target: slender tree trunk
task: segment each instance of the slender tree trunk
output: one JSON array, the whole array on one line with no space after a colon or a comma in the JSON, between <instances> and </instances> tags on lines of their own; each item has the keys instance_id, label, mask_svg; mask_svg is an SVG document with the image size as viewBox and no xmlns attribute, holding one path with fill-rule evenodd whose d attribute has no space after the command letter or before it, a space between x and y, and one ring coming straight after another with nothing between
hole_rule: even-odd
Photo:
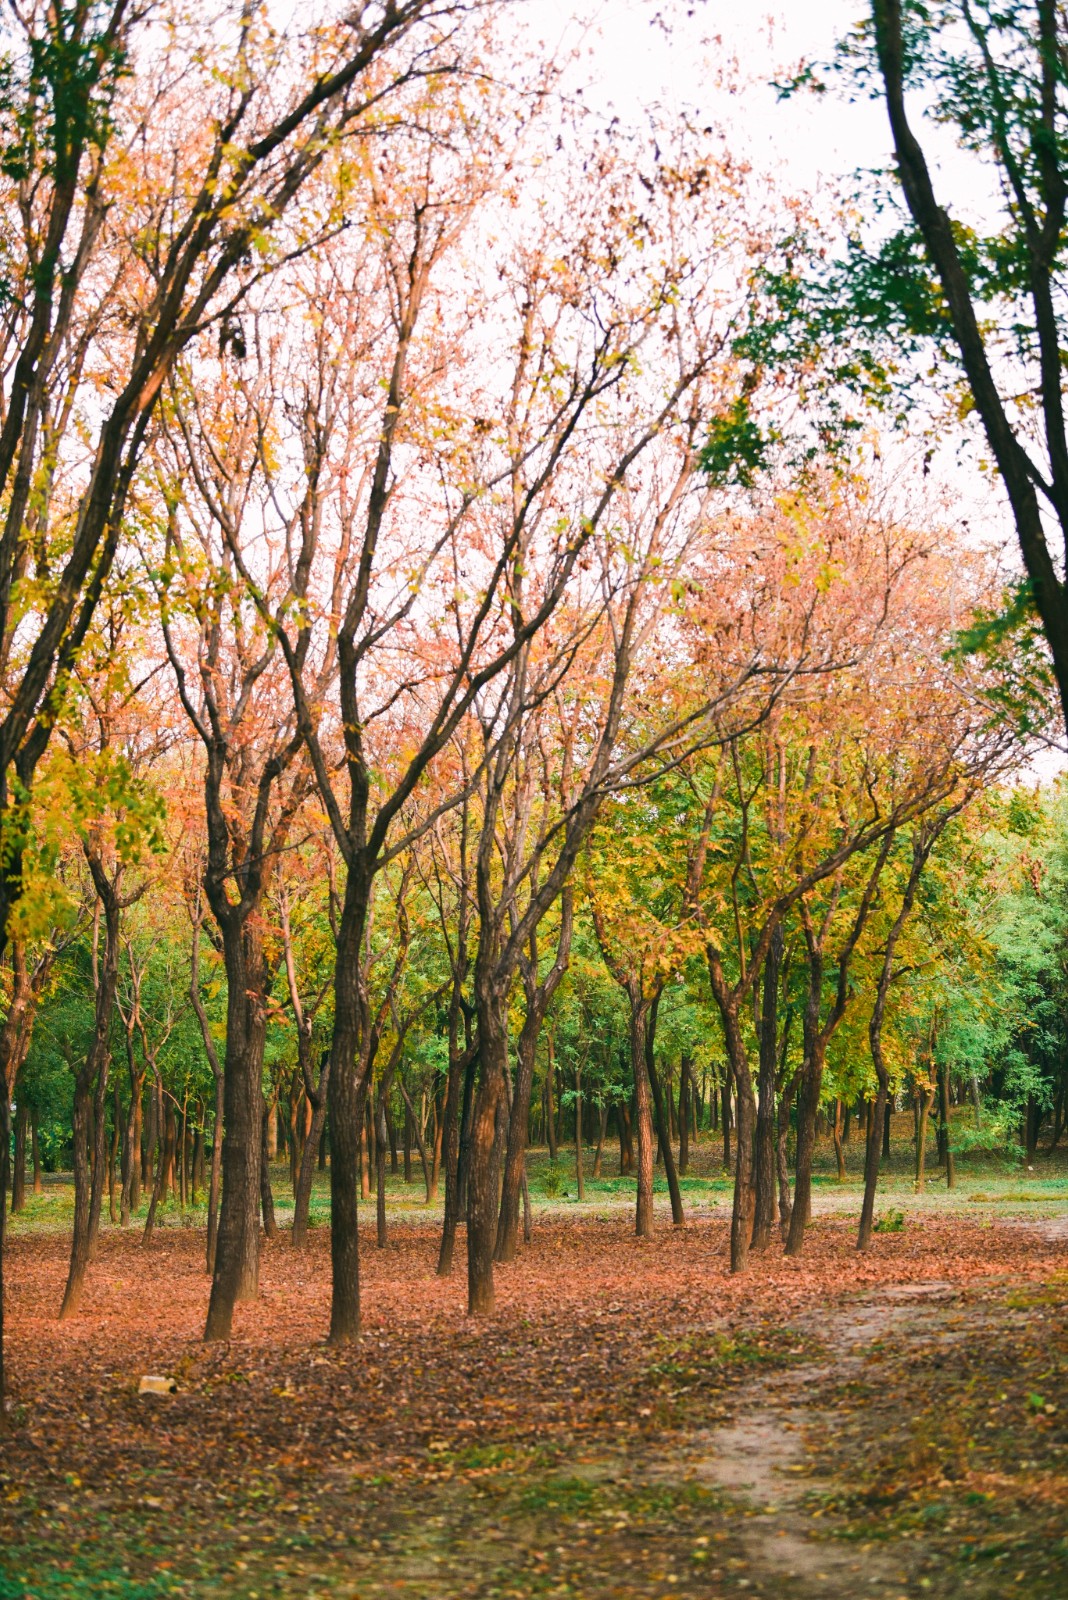
<instances>
[{"instance_id":1,"label":"slender tree trunk","mask_svg":"<svg viewBox=\"0 0 1068 1600\"><path fill-rule=\"evenodd\" d=\"M28 1107L20 1095L15 1118L14 1139L14 1158L11 1187L11 1215L19 1214L25 1207L27 1151L27 1132L29 1117Z\"/></svg>"},{"instance_id":2,"label":"slender tree trunk","mask_svg":"<svg viewBox=\"0 0 1068 1600\"><path fill-rule=\"evenodd\" d=\"M270 1162L271 1124L274 1119L273 1106L264 1102L261 1123L260 1199L263 1227L267 1239L272 1241L278 1236L270 1174Z\"/></svg>"},{"instance_id":3,"label":"slender tree trunk","mask_svg":"<svg viewBox=\"0 0 1068 1600\"><path fill-rule=\"evenodd\" d=\"M546 1139L550 1161L556 1163L558 1155L553 1089L555 1069L554 1042L551 1032L547 1038L547 1061L545 1085L546 1107Z\"/></svg>"},{"instance_id":4,"label":"slender tree trunk","mask_svg":"<svg viewBox=\"0 0 1068 1600\"><path fill-rule=\"evenodd\" d=\"M616 1103L615 1110L620 1142L620 1176L629 1175L635 1167L630 1105L625 1099Z\"/></svg>"},{"instance_id":5,"label":"slender tree trunk","mask_svg":"<svg viewBox=\"0 0 1068 1600\"><path fill-rule=\"evenodd\" d=\"M434 1197L432 1189L433 1169L428 1156L419 1118L415 1114L409 1094L403 1080L398 1080L400 1089L406 1108L406 1127L414 1136L423 1172L426 1195L425 1203L429 1206L432 1202Z\"/></svg>"},{"instance_id":6,"label":"slender tree trunk","mask_svg":"<svg viewBox=\"0 0 1068 1600\"><path fill-rule=\"evenodd\" d=\"M370 885L354 861L349 867L339 930L334 982L335 1012L331 1043L328 1082L328 1109L331 1143L330 1179L332 1292L330 1342L345 1343L359 1336L360 1302L358 1232L358 1199L360 1179L360 1134L363 1117L363 1101L357 1064L360 1041L361 998L360 956Z\"/></svg>"},{"instance_id":7,"label":"slender tree trunk","mask_svg":"<svg viewBox=\"0 0 1068 1600\"><path fill-rule=\"evenodd\" d=\"M294 1208L291 1241L294 1248L302 1249L306 1242L310 1219L310 1203L314 1180L314 1176L326 1119L329 1058L321 1071L317 1102L312 1107L311 1125L301 1150L294 1197Z\"/></svg>"},{"instance_id":8,"label":"slender tree trunk","mask_svg":"<svg viewBox=\"0 0 1068 1600\"><path fill-rule=\"evenodd\" d=\"M386 1161L389 1144L389 1130L385 1104L385 1091L379 1095L374 1123L375 1137L375 1157L377 1248L385 1248L388 1242L386 1212Z\"/></svg>"},{"instance_id":9,"label":"slender tree trunk","mask_svg":"<svg viewBox=\"0 0 1068 1600\"><path fill-rule=\"evenodd\" d=\"M30 1115L31 1155L33 1170L33 1191L36 1196L43 1192L43 1182L39 1143L38 1115L36 1109L32 1109Z\"/></svg>"},{"instance_id":10,"label":"slender tree trunk","mask_svg":"<svg viewBox=\"0 0 1068 1600\"><path fill-rule=\"evenodd\" d=\"M630 1037L631 1059L635 1090L637 1133L637 1186L635 1231L639 1238L651 1238L653 1229L653 1124L650 1087L647 1069L646 1034L650 1004L634 986L630 995Z\"/></svg>"},{"instance_id":11,"label":"slender tree trunk","mask_svg":"<svg viewBox=\"0 0 1068 1600\"><path fill-rule=\"evenodd\" d=\"M206 1341L230 1339L235 1304L257 1298L259 1270L259 1215L261 1203L261 1167L264 1136L262 1079L269 979L263 959L259 918L253 914L242 919L232 909L222 927L227 983L227 1031L223 1078L223 1133L221 1157L222 1188L213 1275L205 1333Z\"/></svg>"},{"instance_id":12,"label":"slender tree trunk","mask_svg":"<svg viewBox=\"0 0 1068 1600\"><path fill-rule=\"evenodd\" d=\"M575 1136L577 1200L581 1203L584 1199L583 1145L581 1067L577 1067L576 1071L575 1108Z\"/></svg>"},{"instance_id":13,"label":"slender tree trunk","mask_svg":"<svg viewBox=\"0 0 1068 1600\"><path fill-rule=\"evenodd\" d=\"M929 1080L922 1090L917 1089L917 1103L918 1111L916 1137L915 1186L916 1192L922 1192L925 1184L926 1148L929 1117L935 1094L935 1083Z\"/></svg>"},{"instance_id":14,"label":"slender tree trunk","mask_svg":"<svg viewBox=\"0 0 1068 1600\"><path fill-rule=\"evenodd\" d=\"M836 1158L837 1170L837 1178L840 1183L846 1181L846 1170L844 1154L843 1103L841 1097L836 1097L832 1130L832 1135Z\"/></svg>"},{"instance_id":15,"label":"slender tree trunk","mask_svg":"<svg viewBox=\"0 0 1068 1600\"><path fill-rule=\"evenodd\" d=\"M525 1170L526 1137L529 1124L529 1116L537 1042L544 1016L544 1008L528 995L527 1011L516 1049L517 1070L509 1118L500 1209L496 1241L495 1257L498 1262L509 1262L515 1258L518 1240L522 1186Z\"/></svg>"},{"instance_id":16,"label":"slender tree trunk","mask_svg":"<svg viewBox=\"0 0 1068 1600\"><path fill-rule=\"evenodd\" d=\"M121 1104L119 1085L117 1081L113 1085L112 1106L112 1136L108 1159L108 1176L109 1220L113 1226L119 1225L119 1212L116 1200L116 1168L118 1164L122 1126Z\"/></svg>"},{"instance_id":17,"label":"slender tree trunk","mask_svg":"<svg viewBox=\"0 0 1068 1600\"><path fill-rule=\"evenodd\" d=\"M769 1246L775 1214L776 1167L775 1158L775 1097L778 1062L778 1005L779 983L784 945L783 931L780 925L773 933L764 966L758 1046L758 1104L755 1129L755 1186L752 1248L761 1252Z\"/></svg>"},{"instance_id":18,"label":"slender tree trunk","mask_svg":"<svg viewBox=\"0 0 1068 1600\"><path fill-rule=\"evenodd\" d=\"M450 1276L453 1261L456 1229L461 1215L460 1195L459 1127L460 1117L461 1083L464 1087L463 1100L467 1100L466 1085L476 1066L473 1053L470 1049L458 1053L450 1060L442 1122L443 1154L442 1158L445 1174L445 1199L442 1234L437 1270L440 1276Z\"/></svg>"},{"instance_id":19,"label":"slender tree trunk","mask_svg":"<svg viewBox=\"0 0 1068 1600\"><path fill-rule=\"evenodd\" d=\"M120 905L117 890L98 862L90 857L90 866L104 913L105 947L97 984L94 1031L85 1062L76 1076L73 1127L73 1154L75 1202L71 1257L67 1282L59 1315L62 1320L75 1315L78 1309L99 1223L105 1164L106 1124L103 1112L107 1086L110 1026L117 985ZM92 1151L89 1131L94 1105L96 1112Z\"/></svg>"},{"instance_id":20,"label":"slender tree trunk","mask_svg":"<svg viewBox=\"0 0 1068 1600\"><path fill-rule=\"evenodd\" d=\"M431 1170L428 1194L428 1203L432 1203L437 1198L440 1177L444 1131L443 1107L436 1092L431 1098L431 1109L433 1120L433 1137Z\"/></svg>"},{"instance_id":21,"label":"slender tree trunk","mask_svg":"<svg viewBox=\"0 0 1068 1600\"><path fill-rule=\"evenodd\" d=\"M683 1226L685 1219L670 1133L668 1111L671 1101L670 1093L665 1093L660 1083L655 1064L654 1047L658 1002L657 998L650 1007L645 1040L646 1068L653 1096L657 1127L669 1190L673 1224L676 1228Z\"/></svg>"},{"instance_id":22,"label":"slender tree trunk","mask_svg":"<svg viewBox=\"0 0 1068 1600\"><path fill-rule=\"evenodd\" d=\"M474 1102L469 1150L467 1209L468 1309L470 1315L491 1315L496 1307L493 1262L498 1220L497 1129L498 1106L504 1094L504 1076L507 1069L506 996L488 978L476 973L476 998L478 1007L480 1068L478 1090Z\"/></svg>"},{"instance_id":23,"label":"slender tree trunk","mask_svg":"<svg viewBox=\"0 0 1068 1600\"><path fill-rule=\"evenodd\" d=\"M792 1203L788 1168L787 1147L790 1128L790 1115L799 1075L796 1071L787 1078L779 1101L776 1155L779 1198L779 1213L780 1229L784 1237L788 1234L792 1213Z\"/></svg>"},{"instance_id":24,"label":"slender tree trunk","mask_svg":"<svg viewBox=\"0 0 1068 1600\"><path fill-rule=\"evenodd\" d=\"M688 1170L692 1091L691 1086L692 1075L689 1057L683 1054L680 1063L679 1102L678 1122L679 1128L679 1155L678 1168L680 1176L685 1176Z\"/></svg>"},{"instance_id":25,"label":"slender tree trunk","mask_svg":"<svg viewBox=\"0 0 1068 1600\"><path fill-rule=\"evenodd\" d=\"M598 1180L602 1175L603 1148L608 1118L608 1104L602 1100L598 1109L599 1114L598 1121L598 1134L592 1176Z\"/></svg>"},{"instance_id":26,"label":"slender tree trunk","mask_svg":"<svg viewBox=\"0 0 1068 1600\"><path fill-rule=\"evenodd\" d=\"M944 1135L944 1153L947 1188L951 1189L955 1188L955 1161L952 1146L951 1132L949 1067L946 1063L941 1070L941 1122Z\"/></svg>"}]
</instances>

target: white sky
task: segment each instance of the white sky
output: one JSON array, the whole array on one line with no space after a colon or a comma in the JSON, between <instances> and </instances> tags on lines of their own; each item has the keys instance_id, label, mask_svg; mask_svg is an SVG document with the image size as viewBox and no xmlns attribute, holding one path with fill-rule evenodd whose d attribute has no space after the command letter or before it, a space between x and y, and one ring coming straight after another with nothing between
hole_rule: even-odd
<instances>
[{"instance_id":1,"label":"white sky","mask_svg":"<svg viewBox=\"0 0 1068 1600\"><path fill-rule=\"evenodd\" d=\"M781 105L767 82L777 70L795 65L801 59L826 59L836 38L864 11L864 0L795 0L783 10L760 3L739 6L735 0L694 0L690 5L657 0L529 0L528 15L546 44L582 41L586 58L577 73L588 87L587 101L617 114L626 122L640 119L643 108L656 104L667 110L695 109L710 116L722 111L710 88L713 58L734 53L743 76L753 80L753 90L730 106L732 143L746 144L758 166L780 166L793 185L808 189L859 164L879 164L886 158L889 132L881 106L861 101L849 107L831 96L801 95ZM670 33L658 20L669 17Z\"/></svg>"}]
</instances>

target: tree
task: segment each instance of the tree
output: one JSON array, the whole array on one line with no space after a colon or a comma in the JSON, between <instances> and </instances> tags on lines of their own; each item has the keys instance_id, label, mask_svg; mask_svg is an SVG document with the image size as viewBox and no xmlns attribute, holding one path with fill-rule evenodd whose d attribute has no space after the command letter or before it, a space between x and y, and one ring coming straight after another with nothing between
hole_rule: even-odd
<instances>
[{"instance_id":1,"label":"tree","mask_svg":"<svg viewBox=\"0 0 1068 1600\"><path fill-rule=\"evenodd\" d=\"M123 535L129 500L161 390L180 350L213 321L232 345L232 316L249 289L295 241L279 242L295 198L338 141L356 136L369 111L376 117L392 86L443 62L451 46L434 27L421 42L414 36L424 15L441 11L426 0L355 9L303 31L256 26L260 6L229 5L200 24L161 30L155 13L120 1L52 5L34 1L4 22L0 203L5 219L9 315L3 325L4 412L0 436L0 653L5 709L0 725L0 943L22 891L21 807L35 777ZM0 1095L0 1141L9 1138L10 1102ZM377 70L392 50L392 70Z\"/></svg>"},{"instance_id":2,"label":"tree","mask_svg":"<svg viewBox=\"0 0 1068 1600\"><path fill-rule=\"evenodd\" d=\"M930 389L958 418L977 417L1011 509L1026 581L1010 598L1009 616L1018 621L1036 612L1048 645L1063 710L1068 706L1068 590L1062 571L1068 540L1068 453L1062 375L1066 327L1062 288L1068 248L1068 77L1064 65L1062 17L1055 0L999 5L990 0L872 0L866 16L842 42L833 65L854 87L882 98L889 116L897 188L881 173L862 210L879 218L879 235L851 228L846 257L828 265L800 250L779 282L780 335L787 330L830 355L828 375L849 403L863 391L884 403ZM947 137L971 161L968 208L939 191L938 152ZM828 80L807 67L798 82L823 88Z\"/></svg>"}]
</instances>

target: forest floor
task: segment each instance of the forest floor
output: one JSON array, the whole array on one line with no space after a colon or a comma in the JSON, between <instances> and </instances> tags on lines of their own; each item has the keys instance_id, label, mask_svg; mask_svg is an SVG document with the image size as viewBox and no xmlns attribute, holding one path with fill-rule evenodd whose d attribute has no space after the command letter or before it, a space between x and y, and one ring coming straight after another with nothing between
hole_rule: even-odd
<instances>
[{"instance_id":1,"label":"forest floor","mask_svg":"<svg viewBox=\"0 0 1068 1600\"><path fill-rule=\"evenodd\" d=\"M687 1186L688 1225L675 1231L660 1201L654 1240L635 1240L620 1183L577 1204L543 1194L544 1160L533 1161L534 1241L498 1273L498 1317L484 1324L465 1318L462 1230L453 1277L435 1276L437 1230L393 1183L387 1248L362 1240L364 1337L348 1350L326 1348L329 1260L324 1227L298 1257L283 1236L263 1249L260 1301L240 1308L228 1346L199 1343L207 1299L202 1230L174 1213L145 1250L137 1234L105 1229L79 1317L55 1321L66 1269L66 1186L54 1182L12 1226L8 1247L10 1416L0 1447L0 1600L178 1596L256 1600L582 1596L593 1600L751 1595L913 1597L1063 1597L1068 1591L1068 1178L1048 1161L1037 1173L963 1172L958 1189L912 1194L903 1171L890 1170L879 1203L887 1227L866 1257L854 1252L857 1181L821 1184L805 1256L791 1262L777 1243L741 1278L726 1272L728 1190L705 1149ZM174 1376L174 1395L137 1395L142 1374Z\"/></svg>"}]
</instances>

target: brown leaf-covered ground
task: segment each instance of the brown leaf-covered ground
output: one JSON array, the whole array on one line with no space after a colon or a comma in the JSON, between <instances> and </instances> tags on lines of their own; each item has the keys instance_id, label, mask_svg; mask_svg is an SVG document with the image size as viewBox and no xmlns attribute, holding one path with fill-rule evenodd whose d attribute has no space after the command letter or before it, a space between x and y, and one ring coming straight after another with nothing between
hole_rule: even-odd
<instances>
[{"instance_id":1,"label":"brown leaf-covered ground","mask_svg":"<svg viewBox=\"0 0 1068 1600\"><path fill-rule=\"evenodd\" d=\"M363 1245L364 1338L349 1350L327 1349L328 1259L325 1229L299 1257L283 1238L264 1247L261 1300L238 1311L234 1341L222 1348L199 1343L207 1296L199 1229L163 1229L149 1249L114 1229L104 1233L80 1317L57 1324L67 1242L59 1231L18 1233L9 1241L11 1417L0 1464L0 1597L281 1596L649 1596L751 1593L864 1594L1064 1594L1068 1585L1068 1276L1068 1244L1054 1228L957 1213L922 1214L858 1259L850 1219L818 1218L802 1262L787 1261L777 1245L742 1279L725 1272L726 1218L704 1216L639 1244L625 1215L598 1221L539 1220L533 1244L498 1274L499 1316L485 1324L464 1317L462 1266L449 1281L435 1277L436 1229L410 1224L395 1228L387 1250ZM137 1396L142 1373L174 1375L173 1397Z\"/></svg>"}]
</instances>

